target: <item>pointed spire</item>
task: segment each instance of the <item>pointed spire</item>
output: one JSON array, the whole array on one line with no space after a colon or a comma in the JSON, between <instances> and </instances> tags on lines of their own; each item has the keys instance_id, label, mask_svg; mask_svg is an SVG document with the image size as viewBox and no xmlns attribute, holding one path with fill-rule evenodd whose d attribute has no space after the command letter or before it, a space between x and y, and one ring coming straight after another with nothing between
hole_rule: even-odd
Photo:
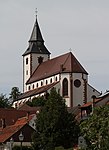
<instances>
[{"instance_id":1,"label":"pointed spire","mask_svg":"<svg viewBox=\"0 0 109 150\"><path fill-rule=\"evenodd\" d=\"M41 32L39 26L37 19L37 8L35 12L36 12L36 19L33 29L29 42L35 42L39 41L40 42L44 42L44 40L43 40Z\"/></svg>"},{"instance_id":2,"label":"pointed spire","mask_svg":"<svg viewBox=\"0 0 109 150\"><path fill-rule=\"evenodd\" d=\"M47 49L44 44L44 41L41 33L37 19L37 9L36 11L36 20L33 28L32 33L30 37L29 43L29 47L28 48L23 55L24 56L30 53L45 54L50 54L50 53Z\"/></svg>"}]
</instances>

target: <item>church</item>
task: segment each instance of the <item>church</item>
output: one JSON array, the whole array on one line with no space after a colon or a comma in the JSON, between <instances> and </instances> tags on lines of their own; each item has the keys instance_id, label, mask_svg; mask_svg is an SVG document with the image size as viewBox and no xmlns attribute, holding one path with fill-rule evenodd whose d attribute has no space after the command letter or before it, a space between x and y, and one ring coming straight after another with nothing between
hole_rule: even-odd
<instances>
[{"instance_id":1,"label":"church","mask_svg":"<svg viewBox=\"0 0 109 150\"><path fill-rule=\"evenodd\" d=\"M89 101L91 101L91 97L94 96L99 97L100 93L88 83L88 73L80 63L77 59L72 52L67 52L64 54L51 59L50 56L51 55L50 51L46 48L42 34L40 28L37 17L36 15L36 18L32 32L29 41L28 47L27 49L22 56L23 56L23 92L19 98L13 103L13 107L19 107L28 101L31 101L34 97L43 96L47 96L52 88L56 88L56 90L65 100L67 106L71 108L75 106L82 105L88 102Z\"/></svg>"}]
</instances>

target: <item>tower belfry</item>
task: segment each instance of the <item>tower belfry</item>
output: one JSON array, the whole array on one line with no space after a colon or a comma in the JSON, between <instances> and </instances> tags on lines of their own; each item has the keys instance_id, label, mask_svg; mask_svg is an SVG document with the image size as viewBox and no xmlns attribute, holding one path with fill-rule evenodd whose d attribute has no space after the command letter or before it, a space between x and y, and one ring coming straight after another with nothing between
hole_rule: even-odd
<instances>
[{"instance_id":1,"label":"tower belfry","mask_svg":"<svg viewBox=\"0 0 109 150\"><path fill-rule=\"evenodd\" d=\"M38 66L39 64L40 66L40 63L49 59L50 57L50 53L46 47L44 43L43 37L41 33L41 32L37 19L37 15L36 13L36 18L33 28L29 41L29 45L27 49L22 56L23 56L23 88L24 90L22 91L26 91L26 83L27 81ZM42 61L39 61L39 57L40 59Z\"/></svg>"}]
</instances>

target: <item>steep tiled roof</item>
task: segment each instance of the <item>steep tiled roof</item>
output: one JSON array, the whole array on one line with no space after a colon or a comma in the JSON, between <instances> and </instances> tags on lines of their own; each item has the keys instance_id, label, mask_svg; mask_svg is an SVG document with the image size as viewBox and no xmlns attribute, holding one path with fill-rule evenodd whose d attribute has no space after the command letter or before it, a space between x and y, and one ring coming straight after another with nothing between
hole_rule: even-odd
<instances>
[{"instance_id":1,"label":"steep tiled roof","mask_svg":"<svg viewBox=\"0 0 109 150\"><path fill-rule=\"evenodd\" d=\"M20 97L16 100L22 99L36 95L41 93L45 92L56 85L57 84L60 82L56 82L45 86L43 86L39 88L37 88L33 90L28 91L19 96Z\"/></svg>"},{"instance_id":2,"label":"steep tiled roof","mask_svg":"<svg viewBox=\"0 0 109 150\"><path fill-rule=\"evenodd\" d=\"M20 130L21 130L21 128L25 126L28 122L29 121L31 120L34 115L30 115L28 119L28 121L26 117L20 118L17 120L15 124L10 126L6 126L5 128L0 128L0 143L2 143L9 139L10 137Z\"/></svg>"},{"instance_id":3,"label":"steep tiled roof","mask_svg":"<svg viewBox=\"0 0 109 150\"><path fill-rule=\"evenodd\" d=\"M31 77L27 82L27 84L31 83L44 78L57 74L63 72L65 73L66 72L81 73L88 74L82 66L71 52L60 56L44 62L40 64Z\"/></svg>"},{"instance_id":4,"label":"steep tiled roof","mask_svg":"<svg viewBox=\"0 0 109 150\"><path fill-rule=\"evenodd\" d=\"M27 116L28 110L22 110L10 109L6 109L0 108L0 128L2 126L2 122L1 119L5 119L5 123L7 127L8 126L14 124L18 118L24 117ZM31 112L29 109L30 113L31 114L33 114L37 111L33 110L35 111L31 110Z\"/></svg>"}]
</instances>

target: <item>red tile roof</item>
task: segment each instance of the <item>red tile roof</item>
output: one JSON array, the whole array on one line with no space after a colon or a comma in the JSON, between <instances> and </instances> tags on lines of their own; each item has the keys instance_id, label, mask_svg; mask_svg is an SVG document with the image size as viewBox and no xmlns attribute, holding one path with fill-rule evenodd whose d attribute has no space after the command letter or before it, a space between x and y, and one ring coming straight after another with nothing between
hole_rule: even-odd
<instances>
[{"instance_id":1,"label":"red tile roof","mask_svg":"<svg viewBox=\"0 0 109 150\"><path fill-rule=\"evenodd\" d=\"M27 84L32 83L36 81L40 80L53 75L57 74L61 72L68 72L79 73L83 73L88 74L82 66L71 52L66 54L65 54L49 60L42 63L38 66L31 77L27 82Z\"/></svg>"},{"instance_id":2,"label":"red tile roof","mask_svg":"<svg viewBox=\"0 0 109 150\"><path fill-rule=\"evenodd\" d=\"M2 143L9 139L10 138L17 132L20 130L21 130L21 128L25 126L28 122L29 121L34 117L34 115L30 115L28 119L28 121L26 117L20 118L17 120L15 124L10 126L6 126L5 128L0 128L0 143Z\"/></svg>"},{"instance_id":3,"label":"red tile roof","mask_svg":"<svg viewBox=\"0 0 109 150\"><path fill-rule=\"evenodd\" d=\"M1 119L5 119L6 126L8 126L14 124L17 120L19 118L27 116L28 111L31 113L29 114L34 114L36 111L31 110L31 111L27 109L28 110L23 110L9 109L0 108L0 128L2 126L2 122Z\"/></svg>"}]
</instances>

